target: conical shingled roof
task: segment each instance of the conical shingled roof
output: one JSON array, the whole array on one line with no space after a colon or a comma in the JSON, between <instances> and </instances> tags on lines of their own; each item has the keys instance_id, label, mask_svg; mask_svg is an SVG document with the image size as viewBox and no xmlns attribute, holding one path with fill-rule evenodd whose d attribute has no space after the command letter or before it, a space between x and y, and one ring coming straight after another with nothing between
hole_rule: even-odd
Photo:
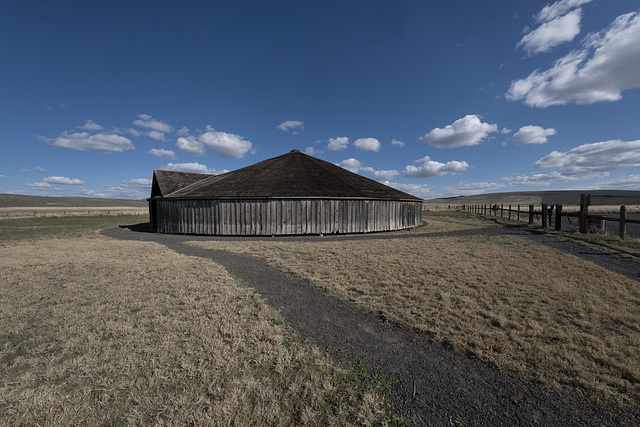
<instances>
[{"instance_id":1,"label":"conical shingled roof","mask_svg":"<svg viewBox=\"0 0 640 427\"><path fill-rule=\"evenodd\" d=\"M347 170L333 164L293 150L289 153L234 171L210 177L194 183L165 196L167 198L208 198L241 199L287 198L339 198L407 201L423 201L418 198Z\"/></svg>"}]
</instances>

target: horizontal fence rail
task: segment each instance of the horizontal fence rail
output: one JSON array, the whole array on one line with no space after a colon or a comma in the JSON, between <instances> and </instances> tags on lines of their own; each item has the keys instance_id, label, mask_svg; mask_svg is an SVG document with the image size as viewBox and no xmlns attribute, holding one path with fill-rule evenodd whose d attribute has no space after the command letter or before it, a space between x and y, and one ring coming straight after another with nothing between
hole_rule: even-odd
<instances>
[{"instance_id":1,"label":"horizontal fence rail","mask_svg":"<svg viewBox=\"0 0 640 427\"><path fill-rule=\"evenodd\" d=\"M563 217L566 223L572 224L572 219L577 220L579 232L584 234L604 232L605 222L618 222L618 236L622 239L627 238L627 224L640 224L640 220L628 218L626 205L620 206L618 215L610 215L589 214L590 194L581 194L580 210L576 212L569 212L563 211L563 206L559 204L523 205L481 204L460 205L456 206L448 205L442 210L452 210L504 218L511 220L533 224L539 221L542 228L552 228L557 231L563 231Z\"/></svg>"}]
</instances>

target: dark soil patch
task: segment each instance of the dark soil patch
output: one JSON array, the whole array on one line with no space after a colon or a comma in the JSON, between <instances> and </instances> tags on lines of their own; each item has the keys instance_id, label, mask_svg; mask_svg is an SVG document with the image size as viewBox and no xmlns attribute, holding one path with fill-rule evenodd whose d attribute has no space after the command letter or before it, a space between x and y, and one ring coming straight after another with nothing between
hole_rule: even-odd
<instances>
[{"instance_id":1,"label":"dark soil patch","mask_svg":"<svg viewBox=\"0 0 640 427\"><path fill-rule=\"evenodd\" d=\"M321 348L336 349L332 353L349 368L353 367L356 360L365 360L369 374L383 375L392 381L388 388L380 392L390 401L394 411L416 426L453 426L457 425L480 426L640 426L640 410L608 410L572 396L558 396L536 385L515 377L504 375L475 359L455 352L445 346L431 341L423 335L409 331L364 313L341 301L329 297L306 281L294 278L267 266L263 262L247 256L220 251L211 251L185 245L186 241L219 239L234 240L229 238L169 235L139 232L145 227L138 226L137 231L121 228L108 229L102 233L115 238L159 242L180 253L207 258L222 265L233 275L255 290L270 304L279 309L286 320L305 339ZM525 230L504 228L458 232L457 235L504 233L522 235L563 250L574 251L577 256L587 255L588 250L568 242L555 242ZM335 239L407 238L443 236L439 234L375 235L343 236ZM609 257L593 255L595 259L608 258L604 266L608 268L613 265ZM334 237L313 237L296 239L321 239L325 241ZM640 278L636 269L630 277Z\"/></svg>"}]
</instances>

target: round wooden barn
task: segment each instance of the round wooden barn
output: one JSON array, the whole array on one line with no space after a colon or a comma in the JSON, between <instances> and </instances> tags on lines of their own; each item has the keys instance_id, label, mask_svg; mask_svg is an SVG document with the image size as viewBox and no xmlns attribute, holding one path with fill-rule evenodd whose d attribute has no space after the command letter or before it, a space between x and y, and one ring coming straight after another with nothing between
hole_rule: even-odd
<instances>
[{"instance_id":1,"label":"round wooden barn","mask_svg":"<svg viewBox=\"0 0 640 427\"><path fill-rule=\"evenodd\" d=\"M400 191L327 162L294 150L289 153L234 171L218 175L195 174L181 175L165 171L155 171L150 202L151 223L159 233L208 235L259 236L353 233L363 233L398 230L416 227L422 223L422 199Z\"/></svg>"}]
</instances>

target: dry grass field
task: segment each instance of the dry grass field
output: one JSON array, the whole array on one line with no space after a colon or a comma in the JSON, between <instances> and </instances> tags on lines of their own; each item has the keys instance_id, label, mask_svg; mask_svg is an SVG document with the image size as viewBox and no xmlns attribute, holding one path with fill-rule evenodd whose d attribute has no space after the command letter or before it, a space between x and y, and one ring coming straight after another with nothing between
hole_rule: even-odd
<instances>
[{"instance_id":1,"label":"dry grass field","mask_svg":"<svg viewBox=\"0 0 640 427\"><path fill-rule=\"evenodd\" d=\"M118 199L75 197L54 197L8 194L0 194L0 220L5 219L49 217L82 216L129 215L148 215L148 203L144 200Z\"/></svg>"},{"instance_id":2,"label":"dry grass field","mask_svg":"<svg viewBox=\"0 0 640 427\"><path fill-rule=\"evenodd\" d=\"M272 266L306 279L331 294L385 319L424 333L436 341L487 362L502 371L535 380L560 392L577 394L601 403L636 406L640 402L640 286L637 282L566 254L542 246L524 238L509 236L434 236L404 239L345 241L275 241L195 242L191 244L212 249L221 249L263 258ZM463 221L462 230L487 224L468 215L428 215L427 226L420 231L453 231L458 221Z\"/></svg>"},{"instance_id":3,"label":"dry grass field","mask_svg":"<svg viewBox=\"0 0 640 427\"><path fill-rule=\"evenodd\" d=\"M113 225L114 218L91 217L0 221L0 283L0 418L5 425L367 425L393 420L384 401L358 383L357 375L338 366L327 354L300 341L278 313L251 290L240 284L215 263L202 259L180 255L159 244L113 240L96 234L96 229ZM140 217L120 218L120 223L139 222Z\"/></svg>"},{"instance_id":4,"label":"dry grass field","mask_svg":"<svg viewBox=\"0 0 640 427\"><path fill-rule=\"evenodd\" d=\"M0 208L0 220L7 219L29 218L40 217L86 216L125 215L148 215L148 208L140 208L121 206L114 206L110 207L47 207L25 208L14 207L6 208Z\"/></svg>"}]
</instances>

